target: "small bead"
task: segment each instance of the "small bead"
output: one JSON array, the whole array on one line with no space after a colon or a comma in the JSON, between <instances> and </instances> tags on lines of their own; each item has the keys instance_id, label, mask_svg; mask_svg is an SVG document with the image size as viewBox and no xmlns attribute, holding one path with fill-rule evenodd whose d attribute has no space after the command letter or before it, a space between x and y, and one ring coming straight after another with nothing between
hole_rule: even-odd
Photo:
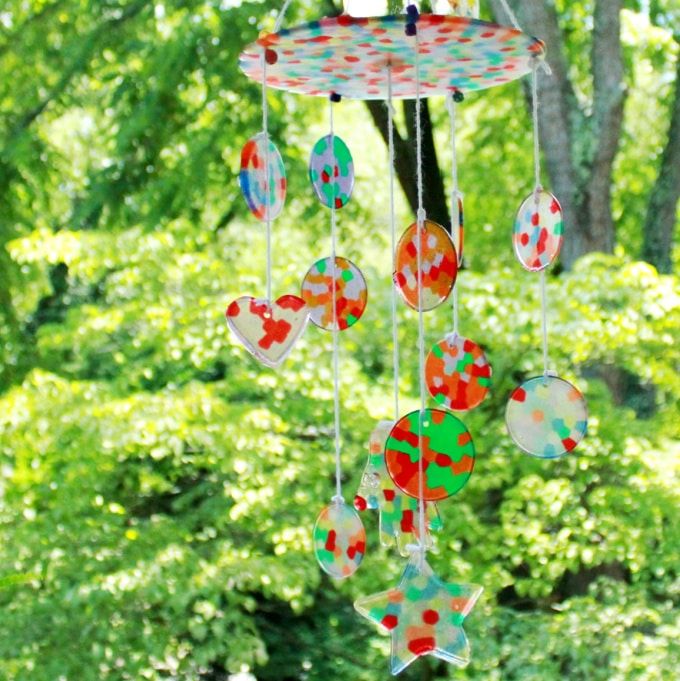
<instances>
[{"instance_id":1,"label":"small bead","mask_svg":"<svg viewBox=\"0 0 680 681\"><path fill-rule=\"evenodd\" d=\"M408 18L412 21L417 21L419 17L419 13L418 8L414 5L408 5L407 8L407 12Z\"/></svg>"},{"instance_id":2,"label":"small bead","mask_svg":"<svg viewBox=\"0 0 680 681\"><path fill-rule=\"evenodd\" d=\"M268 65L272 65L276 64L278 60L278 55L276 51L272 49L265 49L265 59Z\"/></svg>"},{"instance_id":3,"label":"small bead","mask_svg":"<svg viewBox=\"0 0 680 681\"><path fill-rule=\"evenodd\" d=\"M334 103L340 103L342 98L340 94L334 92L330 94L330 101Z\"/></svg>"},{"instance_id":4,"label":"small bead","mask_svg":"<svg viewBox=\"0 0 680 681\"><path fill-rule=\"evenodd\" d=\"M411 37L417 35L417 28L415 24L407 24L405 30L406 35Z\"/></svg>"},{"instance_id":5,"label":"small bead","mask_svg":"<svg viewBox=\"0 0 680 681\"><path fill-rule=\"evenodd\" d=\"M464 93L458 90L456 90L453 94L453 100L457 103L461 103L464 101L465 97Z\"/></svg>"}]
</instances>

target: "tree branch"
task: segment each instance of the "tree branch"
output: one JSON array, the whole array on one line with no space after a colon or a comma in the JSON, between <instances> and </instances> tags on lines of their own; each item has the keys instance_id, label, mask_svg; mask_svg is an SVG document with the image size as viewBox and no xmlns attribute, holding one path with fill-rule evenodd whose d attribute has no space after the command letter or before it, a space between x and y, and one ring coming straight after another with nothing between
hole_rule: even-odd
<instances>
[{"instance_id":1,"label":"tree branch","mask_svg":"<svg viewBox=\"0 0 680 681\"><path fill-rule=\"evenodd\" d=\"M84 41L84 45L77 56L44 98L35 106L20 117L8 136L10 143L19 134L28 128L47 108L50 104L62 95L74 77L83 71L88 64L95 50L100 45L99 41L102 35L122 24L142 11L147 4L143 0L125 8L118 17L106 21L92 31Z\"/></svg>"},{"instance_id":2,"label":"tree branch","mask_svg":"<svg viewBox=\"0 0 680 681\"><path fill-rule=\"evenodd\" d=\"M415 156L413 147L403 138L395 124L394 136L395 158L395 170L399 181L411 209L415 212L417 208L417 193L414 180L413 169L415 165ZM386 147L389 143L389 125L388 114L385 102L374 100L367 100L366 105L375 125L384 140Z\"/></svg>"},{"instance_id":3,"label":"tree branch","mask_svg":"<svg viewBox=\"0 0 680 681\"><path fill-rule=\"evenodd\" d=\"M642 258L654 265L661 273L672 273L672 249L677 215L678 201L680 201L680 57L677 57L677 64L674 99L672 106L671 120L667 143L663 153L659 173L651 193L644 228Z\"/></svg>"},{"instance_id":4,"label":"tree branch","mask_svg":"<svg viewBox=\"0 0 680 681\"><path fill-rule=\"evenodd\" d=\"M621 19L622 0L597 0L594 13L594 28L592 48L592 56L594 91L591 136L593 146L588 183L588 197L591 217L589 226L594 241L607 251L613 250L615 230L611 208L611 177L613 164L619 149L626 96L624 81L624 67L621 43Z\"/></svg>"}]
</instances>

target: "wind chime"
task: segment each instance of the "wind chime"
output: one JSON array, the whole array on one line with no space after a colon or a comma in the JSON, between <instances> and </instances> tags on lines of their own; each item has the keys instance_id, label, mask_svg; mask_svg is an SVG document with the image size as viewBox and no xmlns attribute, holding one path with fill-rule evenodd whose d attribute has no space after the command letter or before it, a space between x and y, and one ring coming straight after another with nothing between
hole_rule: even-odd
<instances>
[{"instance_id":1,"label":"wind chime","mask_svg":"<svg viewBox=\"0 0 680 681\"><path fill-rule=\"evenodd\" d=\"M453 14L421 14L411 2L403 15L358 18L347 13L287 29L280 28L290 0L286 0L272 33L264 34L242 53L240 64L246 75L262 84L263 129L243 147L239 183L251 213L266 224L266 298L243 296L230 304L226 314L229 327L247 350L268 367L277 367L287 356L309 321L332 336L336 488L328 506L321 511L313 531L314 550L322 570L339 580L357 572L366 550L366 533L358 511L378 510L380 544L395 547L408 561L399 584L392 589L356 600L356 611L392 634L391 672L397 675L418 657L429 654L463 668L470 662L470 647L462 625L483 590L480 586L442 582L426 561L432 532L443 528L436 504L462 491L473 471L476 455L472 435L458 416L482 404L491 386L492 369L480 345L460 333L459 274L464 248L463 197L459 189L456 147L456 110L467 92L485 89L531 74L533 94L535 188L519 208L512 235L515 253L522 266L540 277L544 372L513 390L506 409L508 434L522 450L539 458L557 458L573 450L586 434L586 404L578 389L549 370L545 270L557 259L564 237L560 202L541 186L537 83L539 69L547 70L544 43L523 33L506 2L501 0L512 27L479 20L478 1L448 0ZM367 281L355 264L338 255L337 218L353 193L354 167L350 150L334 130L334 109L344 98L385 100L388 113L389 191L393 275L392 310L394 389L394 420L379 422L369 439L369 458L352 506L342 495L339 336L358 322L367 307ZM282 210L287 189L284 163L268 132L268 91L269 87L329 99L329 132L312 147L308 173L313 189L330 216L330 255L315 262L303 278L300 293L272 298L272 223ZM446 97L451 137L451 231L428 219L423 203L421 98L435 96ZM393 100L416 99L417 212L415 221L396 239ZM419 409L402 416L399 403L398 297L418 314ZM425 315L452 298L452 331L425 353Z\"/></svg>"}]
</instances>

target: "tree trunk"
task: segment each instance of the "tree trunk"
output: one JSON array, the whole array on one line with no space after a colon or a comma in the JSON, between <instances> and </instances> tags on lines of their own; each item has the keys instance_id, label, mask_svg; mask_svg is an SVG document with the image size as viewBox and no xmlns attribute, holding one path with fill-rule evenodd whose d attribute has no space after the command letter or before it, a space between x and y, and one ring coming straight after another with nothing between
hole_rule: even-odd
<instances>
[{"instance_id":1,"label":"tree trunk","mask_svg":"<svg viewBox=\"0 0 680 681\"><path fill-rule=\"evenodd\" d=\"M642 258L656 267L660 273L672 273L672 248L677 219L678 202L680 198L680 58L678 58L674 100L672 106L671 123L667 143L663 153L659 174L651 193L644 228Z\"/></svg>"},{"instance_id":2,"label":"tree trunk","mask_svg":"<svg viewBox=\"0 0 680 681\"><path fill-rule=\"evenodd\" d=\"M580 108L568 72L568 65L563 49L564 41L554 6L541 0L524 0L513 4L523 30L544 40L548 49L547 59L553 73L552 77L539 76L539 133L550 183L549 188L561 201L565 222L565 242L561 258L564 267L569 269L580 256L593 251L612 252L615 241L615 227L611 207L611 184L614 161L619 147L625 102L624 71L620 34L620 16L622 0L598 0L595 6L592 56L594 91L591 115ZM500 0L491 0L497 22L509 23Z\"/></svg>"},{"instance_id":3,"label":"tree trunk","mask_svg":"<svg viewBox=\"0 0 680 681\"><path fill-rule=\"evenodd\" d=\"M423 202L428 218L442 225L450 230L451 223L448 208L448 201L440 168L437 157L431 118L427 99L423 98L421 102L423 175ZM402 136L395 125L394 137L395 151L395 172L413 213L417 213L418 205L415 119L416 105L414 100L404 100L403 107L406 124L405 136ZM366 104L370 114L386 145L388 144L388 116L385 102L368 100ZM339 0L326 0L326 5L331 15L340 14ZM397 14L403 11L403 3L394 0L390 5L390 10ZM423 6L424 11L429 10L429 3Z\"/></svg>"},{"instance_id":4,"label":"tree trunk","mask_svg":"<svg viewBox=\"0 0 680 681\"><path fill-rule=\"evenodd\" d=\"M450 229L450 220L447 197L434 143L433 130L427 99L422 99L421 103L424 205L428 218ZM415 119L416 105L414 100L406 100L403 104L407 130L407 134L403 137L395 125L394 137L395 155L395 172L411 209L415 216L418 206L417 181L417 167L415 133ZM366 104L376 126L387 146L389 139L389 122L385 102L368 100Z\"/></svg>"}]
</instances>

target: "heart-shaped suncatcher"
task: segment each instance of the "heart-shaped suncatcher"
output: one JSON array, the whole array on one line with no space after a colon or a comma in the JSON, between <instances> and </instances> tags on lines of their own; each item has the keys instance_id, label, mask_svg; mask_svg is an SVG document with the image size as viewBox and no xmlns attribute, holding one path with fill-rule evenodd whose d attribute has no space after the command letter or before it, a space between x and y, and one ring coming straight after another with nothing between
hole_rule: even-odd
<instances>
[{"instance_id":1,"label":"heart-shaped suncatcher","mask_svg":"<svg viewBox=\"0 0 680 681\"><path fill-rule=\"evenodd\" d=\"M284 295L272 303L265 299L258 299L248 296L241 297L231 303L225 313L229 327L246 349L256 358L264 364L273 368L281 364L289 354L297 340L303 333L309 319L309 310L303 299L294 295Z\"/></svg>"}]
</instances>

